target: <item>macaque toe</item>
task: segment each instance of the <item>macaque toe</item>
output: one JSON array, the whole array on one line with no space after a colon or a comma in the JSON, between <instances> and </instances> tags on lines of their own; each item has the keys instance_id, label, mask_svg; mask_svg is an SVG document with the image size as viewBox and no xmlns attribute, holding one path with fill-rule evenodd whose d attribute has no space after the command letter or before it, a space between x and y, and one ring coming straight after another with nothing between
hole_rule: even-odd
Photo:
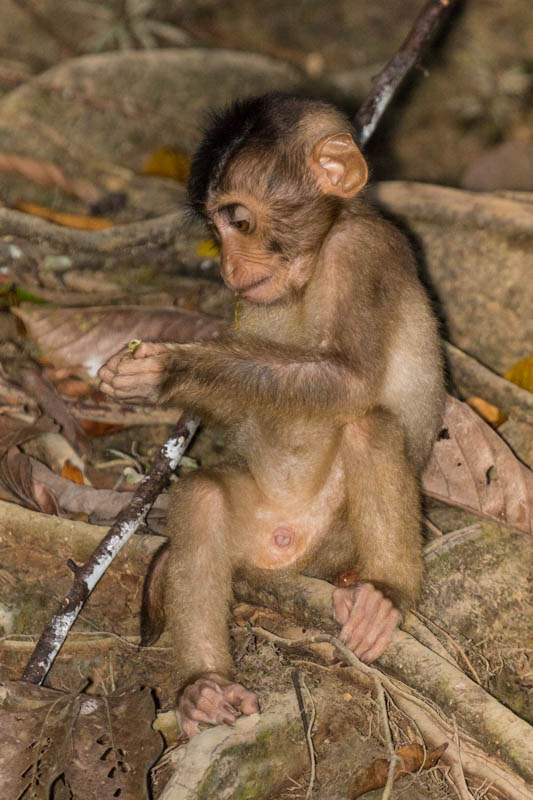
<instances>
[{"instance_id":1,"label":"macaque toe","mask_svg":"<svg viewBox=\"0 0 533 800\"><path fill-rule=\"evenodd\" d=\"M200 732L200 723L233 725L239 716L243 714L248 715L259 711L259 705L256 695L239 684L233 683L219 676L201 678L186 687L179 701L177 711L179 722L184 733L190 737Z\"/></svg>"},{"instance_id":2,"label":"macaque toe","mask_svg":"<svg viewBox=\"0 0 533 800\"><path fill-rule=\"evenodd\" d=\"M401 613L393 606L392 602L371 584L367 583L355 587L341 588L336 590L333 597L335 617L342 626L339 638L349 649L365 663L369 663L379 657L384 651L389 643L395 629L401 620ZM346 620L346 609L351 606Z\"/></svg>"}]
</instances>

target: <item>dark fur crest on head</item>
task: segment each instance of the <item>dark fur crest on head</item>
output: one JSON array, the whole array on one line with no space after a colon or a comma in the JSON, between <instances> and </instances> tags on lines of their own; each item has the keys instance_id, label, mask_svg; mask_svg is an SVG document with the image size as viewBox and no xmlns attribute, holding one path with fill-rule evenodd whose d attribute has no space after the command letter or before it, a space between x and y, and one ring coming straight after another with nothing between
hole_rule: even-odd
<instances>
[{"instance_id":1,"label":"dark fur crest on head","mask_svg":"<svg viewBox=\"0 0 533 800\"><path fill-rule=\"evenodd\" d=\"M227 109L213 113L192 163L188 184L189 205L193 213L205 218L205 207L209 191L220 187L229 164L243 151L252 149L265 152L286 151L291 132L295 131L298 124L311 110L312 105L318 113L331 107L320 101L312 101L296 96L278 93L272 93L237 101ZM286 169L290 169L290 164L286 162Z\"/></svg>"}]
</instances>

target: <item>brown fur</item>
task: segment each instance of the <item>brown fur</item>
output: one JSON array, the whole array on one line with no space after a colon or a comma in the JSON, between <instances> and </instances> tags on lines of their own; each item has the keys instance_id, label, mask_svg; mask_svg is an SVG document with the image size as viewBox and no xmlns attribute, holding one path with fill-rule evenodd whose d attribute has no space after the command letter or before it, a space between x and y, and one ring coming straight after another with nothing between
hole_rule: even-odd
<instances>
[{"instance_id":1,"label":"brown fur","mask_svg":"<svg viewBox=\"0 0 533 800\"><path fill-rule=\"evenodd\" d=\"M336 590L335 609L348 645L370 660L383 651L402 612L417 601L422 575L418 481L442 418L443 382L437 327L406 239L355 194L366 177L366 166L349 133L349 123L330 108L312 103L277 150L269 151L268 143L239 143L240 150L216 171L216 180L206 186L204 213L216 227L221 243L221 272L228 285L241 294L239 327L217 341L177 346L166 362L159 397L228 425L242 466L198 471L180 480L173 489L168 518L169 545L154 571L146 597L152 622L147 634L153 641L166 619L175 647L175 684L192 686L180 708L185 731L196 733L199 720L228 721L233 713L221 707L236 689L228 685L231 668L227 624L233 574L245 572L252 580L274 582L296 571L333 581L340 573L357 569L358 586ZM248 692L239 686L234 711L256 708Z\"/></svg>"}]
</instances>

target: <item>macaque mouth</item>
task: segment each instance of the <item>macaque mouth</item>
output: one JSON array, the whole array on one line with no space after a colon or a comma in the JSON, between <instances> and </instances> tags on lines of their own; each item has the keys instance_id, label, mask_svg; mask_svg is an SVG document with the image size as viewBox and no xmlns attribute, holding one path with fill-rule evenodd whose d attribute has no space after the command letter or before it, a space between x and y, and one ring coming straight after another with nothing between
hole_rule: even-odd
<instances>
[{"instance_id":1,"label":"macaque mouth","mask_svg":"<svg viewBox=\"0 0 533 800\"><path fill-rule=\"evenodd\" d=\"M236 289L236 292L243 297L248 298L246 297L252 296L255 290L266 283L273 277L269 275L253 283L243 287Z\"/></svg>"},{"instance_id":2,"label":"macaque mouth","mask_svg":"<svg viewBox=\"0 0 533 800\"><path fill-rule=\"evenodd\" d=\"M293 539L293 532L290 528L286 527L279 527L274 531L273 536L274 543L281 548L286 548L292 543Z\"/></svg>"}]
</instances>

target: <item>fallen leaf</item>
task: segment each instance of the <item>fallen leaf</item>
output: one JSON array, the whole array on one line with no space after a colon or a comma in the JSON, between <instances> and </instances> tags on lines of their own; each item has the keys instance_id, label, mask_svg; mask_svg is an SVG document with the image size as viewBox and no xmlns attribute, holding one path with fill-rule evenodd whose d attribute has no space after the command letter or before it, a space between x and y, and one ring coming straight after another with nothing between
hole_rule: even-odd
<instances>
[{"instance_id":1,"label":"fallen leaf","mask_svg":"<svg viewBox=\"0 0 533 800\"><path fill-rule=\"evenodd\" d=\"M49 208L32 203L19 203L16 207L18 210L47 220L54 223L67 227L91 231L103 230L113 226L112 222L103 218L59 212L57 212Z\"/></svg>"},{"instance_id":2,"label":"fallen leaf","mask_svg":"<svg viewBox=\"0 0 533 800\"><path fill-rule=\"evenodd\" d=\"M533 472L518 460L503 439L466 404L448 395L446 399L445 413L441 430L422 478L423 491L428 495L449 504L460 506L480 515L496 520L523 532L533 534Z\"/></svg>"},{"instance_id":3,"label":"fallen leaf","mask_svg":"<svg viewBox=\"0 0 533 800\"><path fill-rule=\"evenodd\" d=\"M0 415L0 459L4 456L7 451L13 446L19 445L44 433L58 432L59 426L49 417L44 415L40 417L33 423L29 424L18 421L4 415Z\"/></svg>"},{"instance_id":4,"label":"fallen leaf","mask_svg":"<svg viewBox=\"0 0 533 800\"><path fill-rule=\"evenodd\" d=\"M180 182L185 182L189 175L191 160L189 156L181 150L168 147L164 147L155 151L149 156L142 169L143 174L170 178Z\"/></svg>"},{"instance_id":5,"label":"fallen leaf","mask_svg":"<svg viewBox=\"0 0 533 800\"><path fill-rule=\"evenodd\" d=\"M79 421L80 425L87 435L91 437L98 437L123 430L125 426L113 423L109 423L89 420L80 419Z\"/></svg>"},{"instance_id":6,"label":"fallen leaf","mask_svg":"<svg viewBox=\"0 0 533 800\"><path fill-rule=\"evenodd\" d=\"M61 471L61 477L69 480L76 484L83 485L84 481L83 475L80 469L79 469L70 462L70 461L66 460Z\"/></svg>"},{"instance_id":7,"label":"fallen leaf","mask_svg":"<svg viewBox=\"0 0 533 800\"><path fill-rule=\"evenodd\" d=\"M55 385L60 394L64 396L77 399L88 396L91 391L91 387L88 382L73 378L67 378L60 381Z\"/></svg>"},{"instance_id":8,"label":"fallen leaf","mask_svg":"<svg viewBox=\"0 0 533 800\"><path fill-rule=\"evenodd\" d=\"M67 403L59 396L53 383L42 371L35 367L22 370L21 374L23 386L26 391L37 398L40 408L61 425L61 433L79 454L90 457L92 453L92 444L78 422L74 417Z\"/></svg>"},{"instance_id":9,"label":"fallen leaf","mask_svg":"<svg viewBox=\"0 0 533 800\"><path fill-rule=\"evenodd\" d=\"M131 493L107 489L96 489L88 485L75 483L59 475L34 458L30 458L31 478L32 484L44 487L53 497L57 506L64 515L86 514L92 524L111 524L131 499ZM168 503L168 492L159 495L148 515L147 522L150 528L159 533L163 533L165 529Z\"/></svg>"},{"instance_id":10,"label":"fallen leaf","mask_svg":"<svg viewBox=\"0 0 533 800\"><path fill-rule=\"evenodd\" d=\"M500 410L500 409L479 397L474 396L467 398L466 403L483 419L495 429L507 419L507 415Z\"/></svg>"},{"instance_id":11,"label":"fallen leaf","mask_svg":"<svg viewBox=\"0 0 533 800\"><path fill-rule=\"evenodd\" d=\"M394 772L394 781L404 775L435 766L447 748L448 744L444 743L437 748L427 750L417 743L411 743L398 748L395 753L401 760L396 766ZM389 759L376 759L372 764L357 771L354 777L351 796L352 800L370 791L385 786L387 781L389 766Z\"/></svg>"},{"instance_id":12,"label":"fallen leaf","mask_svg":"<svg viewBox=\"0 0 533 800\"><path fill-rule=\"evenodd\" d=\"M204 314L173 308L156 308L144 306L103 306L80 308L38 308L29 304L11 310L17 317L22 319L31 337L39 347L56 366L82 367L88 375L95 376L101 365L116 352L125 347L133 339L148 341L172 341L176 342L197 341L215 338L226 325L220 320Z\"/></svg>"},{"instance_id":13,"label":"fallen leaf","mask_svg":"<svg viewBox=\"0 0 533 800\"><path fill-rule=\"evenodd\" d=\"M163 750L162 736L151 727L155 717L155 704L148 687L105 697L88 696L84 699L74 728L72 757L65 765L65 777L74 797L91 797L111 800L120 796L121 800L148 800L147 779L148 771Z\"/></svg>"},{"instance_id":14,"label":"fallen leaf","mask_svg":"<svg viewBox=\"0 0 533 800\"><path fill-rule=\"evenodd\" d=\"M200 242L196 248L196 254L203 257L214 258L218 257L220 252L219 246L217 244L213 239L208 239Z\"/></svg>"},{"instance_id":15,"label":"fallen leaf","mask_svg":"<svg viewBox=\"0 0 533 800\"><path fill-rule=\"evenodd\" d=\"M11 283L11 285L7 288L0 290L0 303L2 307L9 307L24 302L29 302L39 304L43 304L47 302L45 300L23 289L15 284Z\"/></svg>"},{"instance_id":16,"label":"fallen leaf","mask_svg":"<svg viewBox=\"0 0 533 800\"><path fill-rule=\"evenodd\" d=\"M148 771L163 750L163 738L151 727L155 716L155 706L149 689L136 689L120 694L104 696L65 693L20 681L6 681L1 685L0 726L2 733L2 796L7 798L24 797L44 800L50 796L54 782L63 774L70 791L69 796L106 800L120 796L121 800L136 800L147 797Z\"/></svg>"},{"instance_id":17,"label":"fallen leaf","mask_svg":"<svg viewBox=\"0 0 533 800\"><path fill-rule=\"evenodd\" d=\"M71 743L72 731L79 713L81 699L55 690L19 681L6 681L1 684L0 725L2 744L2 796L7 799L25 797L44 800L50 796L51 786L63 772L71 756Z\"/></svg>"},{"instance_id":18,"label":"fallen leaf","mask_svg":"<svg viewBox=\"0 0 533 800\"><path fill-rule=\"evenodd\" d=\"M526 357L512 367L504 376L509 381L533 393L533 357Z\"/></svg>"},{"instance_id":19,"label":"fallen leaf","mask_svg":"<svg viewBox=\"0 0 533 800\"><path fill-rule=\"evenodd\" d=\"M14 446L10 448L0 462L0 481L25 507L53 515L59 515L59 507L53 491L33 479L31 459Z\"/></svg>"}]
</instances>

